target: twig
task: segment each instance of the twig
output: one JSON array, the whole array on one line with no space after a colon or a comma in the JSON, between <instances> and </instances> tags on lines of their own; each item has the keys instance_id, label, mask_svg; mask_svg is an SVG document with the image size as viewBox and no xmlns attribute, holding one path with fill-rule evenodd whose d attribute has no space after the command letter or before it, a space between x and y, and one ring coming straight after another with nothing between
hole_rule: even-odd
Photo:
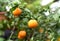
<instances>
[{"instance_id":1,"label":"twig","mask_svg":"<svg viewBox=\"0 0 60 41\"><path fill-rule=\"evenodd\" d=\"M11 34L9 38L10 40L11 38L14 33L15 28L15 24L14 22L14 26L11 31Z\"/></svg>"},{"instance_id":2,"label":"twig","mask_svg":"<svg viewBox=\"0 0 60 41\"><path fill-rule=\"evenodd\" d=\"M11 38L14 33L13 30L14 32L15 27L16 26L14 26L11 32L11 34L9 38L10 40Z\"/></svg>"},{"instance_id":3,"label":"twig","mask_svg":"<svg viewBox=\"0 0 60 41\"><path fill-rule=\"evenodd\" d=\"M30 41L31 38L34 34L34 30L32 28L32 32L27 39L27 41Z\"/></svg>"}]
</instances>

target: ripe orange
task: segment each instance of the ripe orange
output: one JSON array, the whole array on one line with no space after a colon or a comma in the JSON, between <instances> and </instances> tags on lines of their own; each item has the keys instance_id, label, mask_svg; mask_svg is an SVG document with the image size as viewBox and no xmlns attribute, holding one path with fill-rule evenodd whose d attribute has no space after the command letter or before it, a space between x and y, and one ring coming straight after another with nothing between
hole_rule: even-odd
<instances>
[{"instance_id":1,"label":"ripe orange","mask_svg":"<svg viewBox=\"0 0 60 41\"><path fill-rule=\"evenodd\" d=\"M60 37L56 39L58 40L56 41L60 41Z\"/></svg>"},{"instance_id":2,"label":"ripe orange","mask_svg":"<svg viewBox=\"0 0 60 41\"><path fill-rule=\"evenodd\" d=\"M26 35L26 31L20 31L18 34L18 38L21 39L23 39Z\"/></svg>"},{"instance_id":3,"label":"ripe orange","mask_svg":"<svg viewBox=\"0 0 60 41\"><path fill-rule=\"evenodd\" d=\"M19 16L22 12L23 11L19 8L16 8L13 12L14 17L15 16Z\"/></svg>"},{"instance_id":4,"label":"ripe orange","mask_svg":"<svg viewBox=\"0 0 60 41\"><path fill-rule=\"evenodd\" d=\"M36 28L38 26L38 22L37 21L32 19L33 20L28 21L28 27L31 28Z\"/></svg>"},{"instance_id":5,"label":"ripe orange","mask_svg":"<svg viewBox=\"0 0 60 41\"><path fill-rule=\"evenodd\" d=\"M44 31L43 27L42 29L41 27L39 30L40 33L43 33Z\"/></svg>"}]
</instances>

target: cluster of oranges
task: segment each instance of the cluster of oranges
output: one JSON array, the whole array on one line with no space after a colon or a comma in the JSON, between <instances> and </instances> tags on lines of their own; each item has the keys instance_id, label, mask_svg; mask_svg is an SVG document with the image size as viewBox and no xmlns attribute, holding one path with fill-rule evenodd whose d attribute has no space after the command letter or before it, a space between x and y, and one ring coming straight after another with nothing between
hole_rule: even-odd
<instances>
[{"instance_id":1,"label":"cluster of oranges","mask_svg":"<svg viewBox=\"0 0 60 41\"><path fill-rule=\"evenodd\" d=\"M29 22L27 23L29 28L36 28L38 26L38 22L35 20L29 20L31 21L27 21ZM20 39L23 39L26 35L26 31L22 30L24 31L20 31L18 34L18 38Z\"/></svg>"},{"instance_id":2,"label":"cluster of oranges","mask_svg":"<svg viewBox=\"0 0 60 41\"><path fill-rule=\"evenodd\" d=\"M29 20L27 24L29 28L35 28L39 25L38 24L37 20L33 19L32 19L30 20ZM26 37L27 34L25 30L20 30L22 31L19 31L18 35L18 39L22 39ZM20 8L16 8L13 12L13 15L16 17L22 14L22 10ZM43 30L45 29L41 28L39 30L40 33L43 33L45 31ZM57 41L60 41L60 38L57 38ZM50 41L50 39L48 39L45 41Z\"/></svg>"},{"instance_id":3,"label":"cluster of oranges","mask_svg":"<svg viewBox=\"0 0 60 41\"><path fill-rule=\"evenodd\" d=\"M37 20L33 19L32 19L30 20L29 20L27 24L29 28L35 28L39 25L38 24ZM22 14L22 10L20 8L16 8L13 12L13 15L16 17ZM19 30L18 37L20 39L24 39L22 38L26 37L26 31L24 30L20 31ZM40 28L39 31L41 33L43 33L44 29L42 28Z\"/></svg>"}]
</instances>

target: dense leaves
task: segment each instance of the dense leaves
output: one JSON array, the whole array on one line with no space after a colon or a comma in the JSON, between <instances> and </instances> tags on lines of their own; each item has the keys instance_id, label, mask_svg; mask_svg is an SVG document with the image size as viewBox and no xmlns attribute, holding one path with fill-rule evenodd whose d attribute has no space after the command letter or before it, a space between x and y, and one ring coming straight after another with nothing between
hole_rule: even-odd
<instances>
[{"instance_id":1,"label":"dense leaves","mask_svg":"<svg viewBox=\"0 0 60 41\"><path fill-rule=\"evenodd\" d=\"M0 31L1 29L0 33L2 33L0 35L3 36L6 41L14 41L12 40L17 41L57 41L58 40L59 41L60 37L59 39L60 35L60 8L58 8L54 11L51 11L50 4L46 6L41 6L40 4L40 0L32 0L34 1L31 0L27 1L29 0L24 1L26 0L21 0L15 1L17 0L13 1L12 0L7 2L11 2L7 4L9 5L5 5L8 7L9 11L8 10L4 10L6 11L5 15L7 19L0 22ZM17 16L19 17L15 17L13 13L12 13L17 7L21 9L22 11L23 12L19 15ZM18 35L19 31L21 31L22 30L26 31L26 37L25 35L23 39L18 39ZM33 24L32 25L32 26L35 25L35 26L34 27L36 26L36 27L37 28L29 28L28 23L31 19L33 19L37 21L38 22L38 26L37 27L35 24L34 21L29 23ZM22 35L23 35L25 34L21 34L20 32L19 36ZM2 39L0 39L2 41L3 41L3 37ZM2 11L4 11L3 9ZM52 4L52 3L51 2L51 4ZM10 7L10 8L9 9L9 7ZM17 12L16 13L17 15Z\"/></svg>"}]
</instances>

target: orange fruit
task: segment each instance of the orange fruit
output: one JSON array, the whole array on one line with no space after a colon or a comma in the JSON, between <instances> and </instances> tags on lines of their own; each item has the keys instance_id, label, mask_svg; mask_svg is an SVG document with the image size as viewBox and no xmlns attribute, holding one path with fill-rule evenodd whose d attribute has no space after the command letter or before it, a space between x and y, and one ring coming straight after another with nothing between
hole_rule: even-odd
<instances>
[{"instance_id":1,"label":"orange fruit","mask_svg":"<svg viewBox=\"0 0 60 41\"><path fill-rule=\"evenodd\" d=\"M28 27L31 28L36 28L38 26L38 22L37 21L32 19L33 20L29 20L28 23Z\"/></svg>"},{"instance_id":2,"label":"orange fruit","mask_svg":"<svg viewBox=\"0 0 60 41\"><path fill-rule=\"evenodd\" d=\"M23 39L26 35L26 31L20 31L18 34L18 38L21 39Z\"/></svg>"},{"instance_id":3,"label":"orange fruit","mask_svg":"<svg viewBox=\"0 0 60 41\"><path fill-rule=\"evenodd\" d=\"M16 8L13 12L14 17L15 16L19 16L22 12L23 11L19 8Z\"/></svg>"},{"instance_id":4,"label":"orange fruit","mask_svg":"<svg viewBox=\"0 0 60 41\"><path fill-rule=\"evenodd\" d=\"M58 40L56 41L60 41L60 37L56 39Z\"/></svg>"},{"instance_id":5,"label":"orange fruit","mask_svg":"<svg viewBox=\"0 0 60 41\"><path fill-rule=\"evenodd\" d=\"M40 33L43 33L44 31L43 27L42 29L41 27L39 30Z\"/></svg>"}]
</instances>

